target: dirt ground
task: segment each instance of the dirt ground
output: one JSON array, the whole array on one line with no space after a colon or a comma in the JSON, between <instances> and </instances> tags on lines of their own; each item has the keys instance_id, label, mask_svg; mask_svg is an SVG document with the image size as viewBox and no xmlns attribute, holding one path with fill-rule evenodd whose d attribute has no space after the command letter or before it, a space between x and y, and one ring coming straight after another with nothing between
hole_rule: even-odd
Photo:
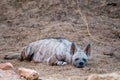
<instances>
[{"instance_id":1,"label":"dirt ground","mask_svg":"<svg viewBox=\"0 0 120 80\"><path fill-rule=\"evenodd\" d=\"M40 73L40 77L44 80L44 79L53 80L51 77L55 78L55 80L60 80L58 79L67 80L79 80L81 77L86 76L93 73L109 73L117 71L120 71L120 1L118 0L113 1L111 0L95 0L97 1L91 0L87 1L89 0L80 1L76 3L77 0L1 0L0 3L0 63L6 62L10 62L14 65L16 70L19 67L24 67L34 69ZM90 43L92 44L92 56L87 67L83 68L75 68L75 67L71 65L59 66L49 66L43 63L21 62L17 60L4 60L3 58L6 54L10 54L20 52L21 49L29 43L40 39L46 38L49 37L64 37L71 41L75 42L77 44L82 48L80 49L84 49L87 44ZM87 28L78 11L80 9L82 13L86 18L89 25L89 30L92 35L92 38L88 33ZM78 9L77 5L81 6L79 7L81 8ZM104 55L107 54L109 55Z\"/></svg>"}]
</instances>

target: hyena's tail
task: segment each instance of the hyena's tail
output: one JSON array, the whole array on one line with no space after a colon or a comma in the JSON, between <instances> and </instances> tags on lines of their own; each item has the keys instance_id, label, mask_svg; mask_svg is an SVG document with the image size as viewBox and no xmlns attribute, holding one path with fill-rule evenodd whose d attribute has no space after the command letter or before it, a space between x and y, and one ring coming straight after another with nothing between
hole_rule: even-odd
<instances>
[{"instance_id":1,"label":"hyena's tail","mask_svg":"<svg viewBox=\"0 0 120 80\"><path fill-rule=\"evenodd\" d=\"M4 56L5 61L6 60L19 59L20 57L20 53L16 53L12 54L9 54Z\"/></svg>"}]
</instances>

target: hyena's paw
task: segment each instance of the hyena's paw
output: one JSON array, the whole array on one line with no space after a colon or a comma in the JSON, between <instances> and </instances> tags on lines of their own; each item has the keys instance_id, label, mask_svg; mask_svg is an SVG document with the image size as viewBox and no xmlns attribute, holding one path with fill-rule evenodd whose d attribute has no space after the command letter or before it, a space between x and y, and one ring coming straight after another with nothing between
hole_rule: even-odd
<instances>
[{"instance_id":1,"label":"hyena's paw","mask_svg":"<svg viewBox=\"0 0 120 80\"><path fill-rule=\"evenodd\" d=\"M62 65L66 65L67 63L68 62L61 61L57 61L57 65L59 66Z\"/></svg>"}]
</instances>

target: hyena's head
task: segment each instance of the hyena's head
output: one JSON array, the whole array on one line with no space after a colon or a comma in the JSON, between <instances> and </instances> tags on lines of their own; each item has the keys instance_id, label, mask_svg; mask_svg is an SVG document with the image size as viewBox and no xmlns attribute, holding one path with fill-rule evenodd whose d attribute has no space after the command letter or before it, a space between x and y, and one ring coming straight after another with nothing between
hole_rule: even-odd
<instances>
[{"instance_id":1,"label":"hyena's head","mask_svg":"<svg viewBox=\"0 0 120 80\"><path fill-rule=\"evenodd\" d=\"M71 47L71 50L73 54L72 59L72 63L75 67L80 68L82 68L86 66L88 62L88 57L90 56L91 52L91 46L92 45L88 44L84 51L80 50L80 48L73 43Z\"/></svg>"}]
</instances>

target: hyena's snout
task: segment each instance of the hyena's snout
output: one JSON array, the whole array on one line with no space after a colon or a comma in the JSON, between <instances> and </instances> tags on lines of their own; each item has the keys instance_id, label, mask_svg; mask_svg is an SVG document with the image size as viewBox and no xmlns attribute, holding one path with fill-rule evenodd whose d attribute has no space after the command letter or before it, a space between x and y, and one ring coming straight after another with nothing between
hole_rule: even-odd
<instances>
[{"instance_id":1,"label":"hyena's snout","mask_svg":"<svg viewBox=\"0 0 120 80\"><path fill-rule=\"evenodd\" d=\"M80 62L78 67L79 67L83 68L85 66L84 63L85 62Z\"/></svg>"},{"instance_id":2,"label":"hyena's snout","mask_svg":"<svg viewBox=\"0 0 120 80\"><path fill-rule=\"evenodd\" d=\"M81 59L83 60L79 60L75 62L74 61L74 66L78 68L82 68L86 66L87 66L87 60L85 59Z\"/></svg>"},{"instance_id":3,"label":"hyena's snout","mask_svg":"<svg viewBox=\"0 0 120 80\"><path fill-rule=\"evenodd\" d=\"M78 63L80 64L76 67L80 68L84 68L83 67L87 66L87 62L86 61L82 61Z\"/></svg>"}]
</instances>

